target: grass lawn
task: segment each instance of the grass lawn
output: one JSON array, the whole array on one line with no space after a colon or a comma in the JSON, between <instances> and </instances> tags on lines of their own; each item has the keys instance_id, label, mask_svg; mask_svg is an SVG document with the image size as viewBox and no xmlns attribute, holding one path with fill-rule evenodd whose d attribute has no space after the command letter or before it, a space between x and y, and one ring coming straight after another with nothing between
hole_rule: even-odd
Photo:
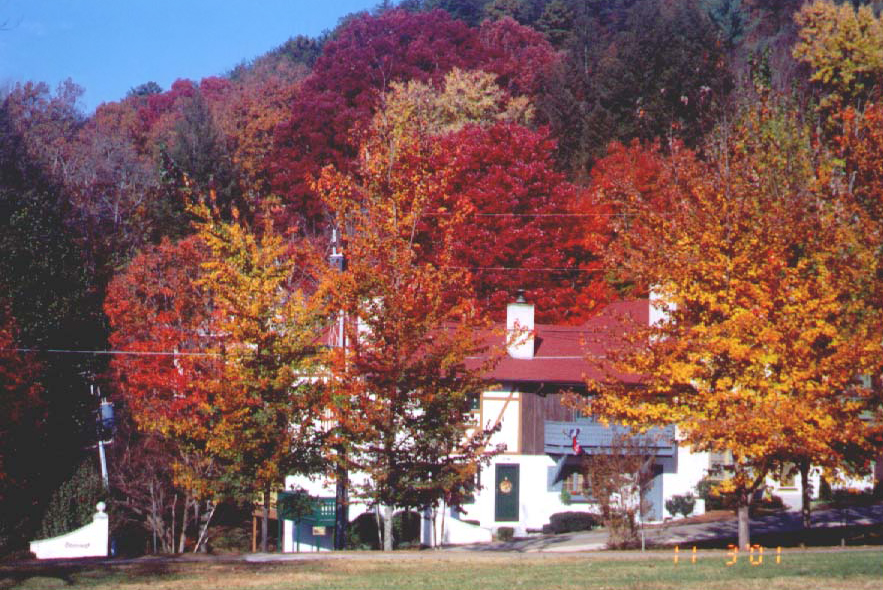
<instances>
[{"instance_id":1,"label":"grass lawn","mask_svg":"<svg viewBox=\"0 0 883 590\"><path fill-rule=\"evenodd\" d=\"M783 551L781 564L775 564L775 554L766 553L762 565L751 565L747 555L741 555L736 564L727 566L728 556L724 551L700 551L695 564L690 563L690 553L680 553L680 564L673 564L673 553L631 554L550 554L425 552L398 554L388 557L378 554L354 554L338 559L259 563L143 559L132 563L108 565L82 564L63 566L0 566L0 589L42 590L51 588L216 590L344 589L578 589L701 589L826 590L879 589L883 580L883 550L807 552L797 550Z\"/></svg>"}]
</instances>

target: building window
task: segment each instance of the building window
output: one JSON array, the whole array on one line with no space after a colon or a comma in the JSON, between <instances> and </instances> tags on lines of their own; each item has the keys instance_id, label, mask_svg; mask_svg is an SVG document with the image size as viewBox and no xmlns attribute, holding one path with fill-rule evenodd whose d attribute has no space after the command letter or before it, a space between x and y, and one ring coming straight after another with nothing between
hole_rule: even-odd
<instances>
[{"instance_id":1,"label":"building window","mask_svg":"<svg viewBox=\"0 0 883 590\"><path fill-rule=\"evenodd\" d=\"M588 491L589 484L584 472L575 467L567 473L562 481L562 491L566 491L572 502L587 502L592 500L591 494Z\"/></svg>"},{"instance_id":2,"label":"building window","mask_svg":"<svg viewBox=\"0 0 883 590\"><path fill-rule=\"evenodd\" d=\"M779 487L782 489L797 489L796 477L798 471L796 465L792 463L785 463L782 467L779 476Z\"/></svg>"},{"instance_id":3,"label":"building window","mask_svg":"<svg viewBox=\"0 0 883 590\"><path fill-rule=\"evenodd\" d=\"M569 475L562 481L562 489L569 493L572 499L578 496L583 496L585 483L585 477L582 473L574 472Z\"/></svg>"},{"instance_id":4,"label":"building window","mask_svg":"<svg viewBox=\"0 0 883 590\"><path fill-rule=\"evenodd\" d=\"M716 480L725 480L727 468L732 466L734 461L731 451L710 451L709 456L708 475L709 479Z\"/></svg>"}]
</instances>

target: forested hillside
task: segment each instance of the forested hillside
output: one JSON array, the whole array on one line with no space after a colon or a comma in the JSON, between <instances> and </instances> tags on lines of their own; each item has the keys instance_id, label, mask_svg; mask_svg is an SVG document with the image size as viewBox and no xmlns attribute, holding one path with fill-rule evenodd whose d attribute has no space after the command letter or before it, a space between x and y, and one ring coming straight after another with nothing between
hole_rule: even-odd
<instances>
[{"instance_id":1,"label":"forested hillside","mask_svg":"<svg viewBox=\"0 0 883 590\"><path fill-rule=\"evenodd\" d=\"M402 0L346 17L320 38L295 37L271 51L204 80L179 79L168 89L148 81L90 114L76 110L76 80L52 90L39 80L13 86L0 104L0 553L16 550L36 534L54 491L95 451L93 383L117 402L122 424L111 452L119 474L112 485L118 523L160 536L164 550L191 547L200 530L200 512L220 498L249 503L255 490L241 480L218 483L224 468L275 457L274 469L237 472L265 481L291 467L266 440L238 440L232 433L263 426L207 416L187 394L211 401L220 382L195 382L212 364L169 357L138 367L131 357L97 351L220 352L205 328L223 293L238 281L271 294L282 288L311 297L330 279L316 267L330 251L333 229L346 235L348 214L378 194L409 195L421 208L410 229L412 264L463 271L475 317L497 319L520 290L537 307L538 321L579 325L610 300L647 294L655 275L629 257L642 245L664 246L640 233L655 229L627 222L634 210L673 211L684 205L668 186L696 186L728 149L777 153L807 149L799 164L815 171L787 186L827 186L852 196L877 236L883 216L880 158L883 153L883 31L876 2L777 0ZM137 406L147 388L174 390L175 409L160 417ZM238 274L191 279L220 255L236 257ZM285 280L256 274L258 261L285 251ZM759 134L770 141L754 145L747 136L734 148L730 139L760 111ZM246 365L268 383L290 377L286 368ZM211 429L230 433L228 449L213 448ZM879 288L863 283L869 308L880 308ZM444 277L433 300L461 293ZM293 409L277 407L270 428L281 428ZM765 163L756 170L798 174L788 165ZM149 485L166 486L162 498L143 496ZM664 265L665 255L657 251L643 263ZM300 309L285 321L316 313ZM229 293L229 306L246 295Z\"/></svg>"}]
</instances>

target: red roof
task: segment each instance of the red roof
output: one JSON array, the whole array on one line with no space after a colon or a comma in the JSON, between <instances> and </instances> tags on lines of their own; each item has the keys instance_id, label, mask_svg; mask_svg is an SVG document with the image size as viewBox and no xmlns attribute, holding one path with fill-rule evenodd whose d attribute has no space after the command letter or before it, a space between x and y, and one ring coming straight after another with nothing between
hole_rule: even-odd
<instances>
[{"instance_id":1,"label":"red roof","mask_svg":"<svg viewBox=\"0 0 883 590\"><path fill-rule=\"evenodd\" d=\"M649 318L649 300L633 300L613 303L602 309L600 313L581 326L562 326L546 324L537 324L534 331L535 341L534 357L530 359L517 359L505 355L488 377L498 381L513 381L575 384L584 382L586 378L601 379L606 376L599 363L607 351L622 344L622 334L635 324L647 325ZM498 335L489 339L492 346L503 346L503 337ZM638 381L636 376L621 375L621 379L628 381ZM498 332L504 333L506 327L502 325ZM588 359L589 353L596 358Z\"/></svg>"}]
</instances>

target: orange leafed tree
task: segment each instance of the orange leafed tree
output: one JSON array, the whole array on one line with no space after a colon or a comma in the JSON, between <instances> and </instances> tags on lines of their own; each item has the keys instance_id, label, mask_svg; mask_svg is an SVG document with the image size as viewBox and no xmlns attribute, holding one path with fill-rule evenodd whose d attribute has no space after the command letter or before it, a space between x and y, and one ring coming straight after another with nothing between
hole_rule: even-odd
<instances>
[{"instance_id":1,"label":"orange leafed tree","mask_svg":"<svg viewBox=\"0 0 883 590\"><path fill-rule=\"evenodd\" d=\"M855 191L857 198L871 217L879 223L883 223L883 169L880 164L883 153L883 103L872 103L865 108L863 112L859 112L852 108L846 108L840 117L843 121L843 131L838 140L845 171L851 187Z\"/></svg>"},{"instance_id":2,"label":"orange leafed tree","mask_svg":"<svg viewBox=\"0 0 883 590\"><path fill-rule=\"evenodd\" d=\"M199 410L208 398L205 384L215 379L217 363L210 354L215 347L210 332L210 296L203 291L196 282L201 272L200 265L207 255L206 246L194 237L176 243L166 241L147 249L132 260L126 269L111 280L104 308L112 328L110 343L115 349L128 353L114 358L111 365L119 389L140 427L173 436L188 433L199 438L207 437Z\"/></svg>"},{"instance_id":3,"label":"orange leafed tree","mask_svg":"<svg viewBox=\"0 0 883 590\"><path fill-rule=\"evenodd\" d=\"M652 291L661 319L648 326L633 326L627 344L607 357L611 377L588 385L599 394L586 405L587 412L640 427L676 423L681 439L695 451L731 451L734 458L722 488L738 497L739 546L749 543L748 506L752 495L784 462L811 464L835 471L851 461L866 461L879 439L881 389L860 380L858 375L880 375L883 313L879 305L879 225L872 223L849 191L832 172L827 156L814 148L803 125L768 97L757 107L745 109L733 128L720 128L705 161L675 145L667 157L654 148L617 147L599 169L606 173L596 181L596 198L612 202L621 216L616 218L617 237L608 253L608 267L619 269L619 280ZM640 386L630 386L613 377L615 372L641 376ZM867 421L868 412L877 412L877 421Z\"/></svg>"},{"instance_id":4,"label":"orange leafed tree","mask_svg":"<svg viewBox=\"0 0 883 590\"><path fill-rule=\"evenodd\" d=\"M327 167L315 186L334 217L344 239L347 264L345 271L328 270L319 289L329 315L345 314L343 325L347 346L328 349L329 388L334 402L330 407L337 424L335 444L344 447L347 466L370 476L358 493L386 511L384 549L392 549L392 507L401 506L420 508L459 504L481 461L490 457L487 447L490 432L471 422L470 397L483 391L483 367L469 366L467 360L485 353L481 331L488 325L477 308L467 271L452 264L453 244L463 219L460 213L442 217L432 260L424 256L417 240L419 226L431 212L432 197L444 182L443 174L424 166L425 158L401 158L401 153L437 149L437 144L418 134L399 136L393 144L390 136L376 130L363 146L359 177L343 174Z\"/></svg>"},{"instance_id":5,"label":"orange leafed tree","mask_svg":"<svg viewBox=\"0 0 883 590\"><path fill-rule=\"evenodd\" d=\"M146 432L156 433L172 443L174 479L186 493L178 550L183 552L186 542L187 512L195 512L201 500L210 501L220 494L214 480L217 474L217 464L206 452L206 442L212 435L212 384L219 380L220 363L214 352L218 347L211 328L211 297L197 283L208 250L200 240L192 237L177 243L165 241L140 253L109 284L104 307L111 326L110 345L125 354L114 355L111 365L111 374L117 390L138 428Z\"/></svg>"},{"instance_id":6,"label":"orange leafed tree","mask_svg":"<svg viewBox=\"0 0 883 590\"><path fill-rule=\"evenodd\" d=\"M197 498L214 499L230 496L249 502L260 491L268 502L270 493L289 473L316 470L318 417L321 413L320 390L311 377L310 363L321 327L307 297L296 287L301 265L284 236L274 232L267 213L263 227L252 229L237 221L223 222L205 205L191 209L197 219L195 236L177 244L166 243L134 259L129 268L111 283L105 308L114 329L110 342L117 348L134 354L119 357L114 364L118 384L140 428L164 435L184 451L176 468L176 479ZM265 502L264 537L266 544L267 506Z\"/></svg>"}]
</instances>

